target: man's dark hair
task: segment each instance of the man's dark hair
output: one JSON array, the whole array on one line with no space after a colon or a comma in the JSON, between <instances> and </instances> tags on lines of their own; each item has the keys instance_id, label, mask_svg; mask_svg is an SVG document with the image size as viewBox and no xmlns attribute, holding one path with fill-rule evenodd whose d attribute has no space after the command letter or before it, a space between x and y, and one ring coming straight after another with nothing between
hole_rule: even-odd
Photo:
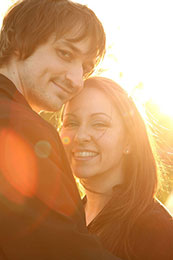
<instances>
[{"instance_id":1,"label":"man's dark hair","mask_svg":"<svg viewBox=\"0 0 173 260\"><path fill-rule=\"evenodd\" d=\"M86 6L66 0L24 0L22 1L17 1L9 10L4 18L0 35L0 67L9 62L13 54L17 51L19 55L19 59L25 59L31 55L37 47L45 42L54 33L58 39L66 35L78 26L79 28L74 38L69 40L76 42L86 38L91 38L91 44L92 48L90 50L91 53L96 59L97 64L104 55L105 49L105 35L103 27L93 11Z\"/></svg>"}]
</instances>

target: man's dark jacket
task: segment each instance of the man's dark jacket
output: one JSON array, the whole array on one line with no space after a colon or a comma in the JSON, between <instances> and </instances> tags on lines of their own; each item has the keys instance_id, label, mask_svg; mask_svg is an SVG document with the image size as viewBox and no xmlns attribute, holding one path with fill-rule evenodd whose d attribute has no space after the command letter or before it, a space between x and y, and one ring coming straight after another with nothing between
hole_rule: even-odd
<instances>
[{"instance_id":1,"label":"man's dark jacket","mask_svg":"<svg viewBox=\"0 0 173 260\"><path fill-rule=\"evenodd\" d=\"M103 250L96 238L88 234L85 226L84 213L79 194L68 163L64 150L57 132L54 128L33 111L24 98L17 90L13 83L0 74L0 259L7 260L78 260L90 260L94 259L105 260L117 259Z\"/></svg>"}]
</instances>

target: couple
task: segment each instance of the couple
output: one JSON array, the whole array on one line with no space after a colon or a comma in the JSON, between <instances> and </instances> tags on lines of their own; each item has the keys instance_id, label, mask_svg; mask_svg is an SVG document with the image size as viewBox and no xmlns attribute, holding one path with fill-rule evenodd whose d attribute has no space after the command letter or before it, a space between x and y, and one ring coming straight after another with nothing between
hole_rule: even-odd
<instances>
[{"instance_id":1,"label":"couple","mask_svg":"<svg viewBox=\"0 0 173 260\"><path fill-rule=\"evenodd\" d=\"M86 80L84 90L79 94L83 87L83 78L87 78L93 71L95 67L104 56L105 48L105 34L101 23L92 11L85 6L66 0L24 0L16 3L9 11L4 19L0 36L0 171L0 259L16 260L43 259L59 260L78 259L86 260L95 259L119 259L115 254L125 259L154 259L161 253L163 259L171 259L169 239L172 226L171 217L157 201L153 199L154 190L156 185L156 168L144 125L133 103L122 89L109 80L100 78L90 78ZM82 203L62 143L56 130L41 118L37 113L42 110L53 111L59 110L66 103L62 116L61 137L64 143L71 166L75 175L80 178L87 194ZM84 207L86 212L86 219L89 232L86 227L85 220ZM88 161L87 155L96 157ZM154 249L148 250L152 243ZM112 174L110 167L116 174Z\"/></svg>"}]
</instances>

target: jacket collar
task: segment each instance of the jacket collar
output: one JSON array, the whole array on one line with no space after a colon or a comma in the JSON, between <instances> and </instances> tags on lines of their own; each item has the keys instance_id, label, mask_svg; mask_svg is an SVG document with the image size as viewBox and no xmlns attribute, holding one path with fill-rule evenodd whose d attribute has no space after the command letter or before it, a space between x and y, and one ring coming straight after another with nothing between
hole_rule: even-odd
<instances>
[{"instance_id":1,"label":"jacket collar","mask_svg":"<svg viewBox=\"0 0 173 260\"><path fill-rule=\"evenodd\" d=\"M30 107L23 95L18 91L16 87L11 80L10 80L5 76L1 74L0 75L0 89L1 97L3 94L4 98L6 96L12 100L16 101L22 104Z\"/></svg>"}]
</instances>

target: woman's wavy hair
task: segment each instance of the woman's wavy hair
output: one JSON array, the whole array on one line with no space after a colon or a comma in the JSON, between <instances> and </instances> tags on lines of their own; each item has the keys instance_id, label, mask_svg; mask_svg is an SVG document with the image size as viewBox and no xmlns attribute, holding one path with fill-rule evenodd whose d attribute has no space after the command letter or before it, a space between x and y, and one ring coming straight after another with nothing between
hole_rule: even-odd
<instances>
[{"instance_id":1,"label":"woman's wavy hair","mask_svg":"<svg viewBox=\"0 0 173 260\"><path fill-rule=\"evenodd\" d=\"M8 11L4 18L0 34L0 67L9 62L9 61L17 50L19 54L19 59L23 60L30 56L38 46L44 43L54 33L58 39L69 35L72 30L76 29L76 36L69 40L75 42L79 41L85 38L91 38L91 46L90 53L96 60L96 62L88 73L91 74L95 67L103 57L105 52L105 42L106 42L104 29L101 23L93 11L86 6L81 4L72 2L69 0L25 0L21 1L17 1Z\"/></svg>"},{"instance_id":2,"label":"woman's wavy hair","mask_svg":"<svg viewBox=\"0 0 173 260\"><path fill-rule=\"evenodd\" d=\"M96 217L96 221L92 221L89 230L99 236L101 240L108 250L112 251L118 255L122 250L126 252L128 259L130 259L130 233L139 217L151 203L155 195L158 181L157 180L157 168L156 164L154 142L151 142L151 137L149 138L145 123L136 107L136 106L131 97L129 97L125 90L120 87L117 83L109 79L102 77L89 77L84 84L84 88L96 88L105 93L113 103L116 109L119 113L124 123L125 128L130 141L130 154L125 155L123 169L124 182L121 186L121 189L114 189L113 196L102 212Z\"/></svg>"}]
</instances>

